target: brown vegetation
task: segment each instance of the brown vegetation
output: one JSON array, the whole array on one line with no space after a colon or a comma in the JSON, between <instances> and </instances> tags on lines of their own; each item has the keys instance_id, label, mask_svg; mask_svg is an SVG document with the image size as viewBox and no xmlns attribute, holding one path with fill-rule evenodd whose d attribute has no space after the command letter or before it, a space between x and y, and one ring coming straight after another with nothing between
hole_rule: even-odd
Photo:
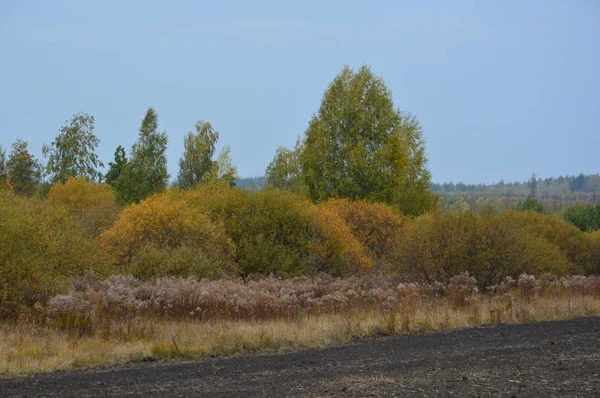
<instances>
[{"instance_id":1,"label":"brown vegetation","mask_svg":"<svg viewBox=\"0 0 600 398\"><path fill-rule=\"evenodd\" d=\"M509 278L483 292L478 291L476 280L466 274L453 277L448 285L440 284L397 283L397 277L382 274L340 279L327 276L288 279L268 278L249 282L235 281L201 281L177 278L167 278L144 283L133 278L117 277L99 280L91 276L74 279L68 294L54 297L46 310L39 308L15 325L0 327L0 374L27 373L124 362L149 358L213 356L255 351L338 344L359 337L431 331L483 325L551 320L600 315L600 277L557 277L549 274L539 278L524 274L516 280Z\"/></svg>"}]
</instances>

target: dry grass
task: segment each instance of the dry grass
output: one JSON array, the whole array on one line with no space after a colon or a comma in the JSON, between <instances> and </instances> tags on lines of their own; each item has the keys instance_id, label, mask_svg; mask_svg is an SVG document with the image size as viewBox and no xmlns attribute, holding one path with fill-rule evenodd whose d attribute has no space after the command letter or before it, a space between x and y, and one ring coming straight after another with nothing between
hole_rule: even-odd
<instances>
[{"instance_id":1,"label":"dry grass","mask_svg":"<svg viewBox=\"0 0 600 398\"><path fill-rule=\"evenodd\" d=\"M62 310L49 308L41 320L40 315L22 318L20 322L0 326L0 374L15 375L139 361L145 358L193 358L261 351L274 351L341 344L365 336L390 335L446 330L485 325L556 320L600 315L600 277L576 277L559 279L548 276L540 280L527 276L492 287L485 293L479 293L468 276L462 274L445 287L411 284L393 285L382 280L383 288L372 284L373 280L359 279L295 280L296 287L307 297L338 295L339 306L332 306L326 299L321 307L312 304L299 310L280 311L272 308L266 313L256 310L254 319L212 309L213 318L201 320L193 314L183 315L176 307L172 316L162 310L152 313L145 311L126 311L112 303L112 313L105 308L91 316L89 302L59 300ZM258 282L272 294L278 283L291 287L289 281ZM78 315L64 320L68 302L72 305L71 312ZM309 284L320 292L309 294L306 290ZM373 297L388 297L377 306ZM85 293L98 299L98 289ZM290 300L290 291L284 289L285 303ZM243 289L241 284L229 284L232 289ZM347 295L354 297L353 301L343 300ZM261 301L260 308L266 308Z\"/></svg>"}]
</instances>

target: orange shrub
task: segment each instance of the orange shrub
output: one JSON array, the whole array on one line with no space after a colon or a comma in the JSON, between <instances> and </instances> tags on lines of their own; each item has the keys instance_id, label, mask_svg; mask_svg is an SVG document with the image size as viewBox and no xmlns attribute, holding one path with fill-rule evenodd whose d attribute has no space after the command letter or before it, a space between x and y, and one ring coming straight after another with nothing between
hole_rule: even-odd
<instances>
[{"instance_id":1,"label":"orange shrub","mask_svg":"<svg viewBox=\"0 0 600 398\"><path fill-rule=\"evenodd\" d=\"M353 201L346 199L331 199L326 202L320 204L319 206L336 212L350 228L353 236L360 242L369 253L378 267L385 267L399 260L396 257L397 250L402 234L403 219L388 206L380 203L371 203L363 200L357 201Z\"/></svg>"},{"instance_id":2,"label":"orange shrub","mask_svg":"<svg viewBox=\"0 0 600 398\"><path fill-rule=\"evenodd\" d=\"M321 210L308 201L291 193L272 188L254 192L215 186L204 186L185 193L187 198L205 211L214 221L223 223L228 235L236 246L236 261L244 275L259 273L263 274L296 275L311 274L322 272L338 275L349 274L370 268L371 264L366 254L337 214Z\"/></svg>"},{"instance_id":3,"label":"orange shrub","mask_svg":"<svg viewBox=\"0 0 600 398\"><path fill-rule=\"evenodd\" d=\"M109 185L91 182L83 178L76 178L71 177L64 183L58 182L52 187L48 193L47 200L49 204L56 206L64 206L74 218L78 220L90 235L95 236L99 235L101 231L110 226L116 219L121 209L116 203L115 198L115 194Z\"/></svg>"},{"instance_id":4,"label":"orange shrub","mask_svg":"<svg viewBox=\"0 0 600 398\"><path fill-rule=\"evenodd\" d=\"M373 261L359 240L352 234L352 230L344 221L336 211L330 208L313 204L311 208L317 218L316 226L311 243L311 252L316 254L316 255L324 265L330 264L321 270L336 275L352 275L358 273L363 273L373 268ZM320 267L315 270L318 271Z\"/></svg>"},{"instance_id":5,"label":"orange shrub","mask_svg":"<svg viewBox=\"0 0 600 398\"><path fill-rule=\"evenodd\" d=\"M198 207L192 205L181 195L175 192L153 195L138 204L134 204L125 209L118 220L100 236L100 243L107 252L112 254L115 264L122 270L142 278L171 275L206 277L216 277L235 274L236 270L233 259L234 248L221 225L213 223L206 217Z\"/></svg>"}]
</instances>

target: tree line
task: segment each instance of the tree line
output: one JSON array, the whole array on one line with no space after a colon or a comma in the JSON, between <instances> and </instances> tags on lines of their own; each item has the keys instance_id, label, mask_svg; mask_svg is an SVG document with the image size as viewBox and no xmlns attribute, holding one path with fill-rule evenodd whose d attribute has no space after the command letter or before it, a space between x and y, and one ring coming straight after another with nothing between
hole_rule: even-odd
<instances>
[{"instance_id":1,"label":"tree line","mask_svg":"<svg viewBox=\"0 0 600 398\"><path fill-rule=\"evenodd\" d=\"M423 214L434 207L437 197L430 192L430 173L426 166L425 143L419 122L411 115L394 108L391 91L387 88L382 77L376 76L369 67L363 66L355 70L347 66L335 77L325 92L320 106L294 149L278 148L273 160L266 169L266 185L295 193L310 199L316 203L332 198L360 199L388 204L401 213L409 215ZM141 124L138 138L128 153L120 145L115 151L114 160L108 163L108 171L104 175L97 170L104 166L95 151L100 141L94 133L94 117L86 113L78 113L61 128L57 137L48 145L44 145L42 152L46 161L44 166L28 152L27 142L19 139L14 143L9 156L0 148L0 179L17 193L29 196L45 192L57 182L66 182L69 177L82 178L94 182L103 182L114 188L118 202L125 205L140 202L151 194L166 191L169 177L165 153L168 141L167 134L158 130L158 116L154 108L149 108ZM182 190L188 190L198 185L220 183L234 187L238 172L231 162L229 147L225 147L215 158L215 150L219 134L208 121L197 121L194 132L189 132L184 139L184 151L179 163L179 170L175 184Z\"/></svg>"},{"instance_id":2,"label":"tree line","mask_svg":"<svg viewBox=\"0 0 600 398\"><path fill-rule=\"evenodd\" d=\"M86 113L80 112L76 114L61 127L57 136L49 145L43 144L42 153L46 161L44 165L30 153L27 142L19 138L12 145L12 150L8 155L0 145L0 186L11 189L18 194L31 197L37 194L43 198L52 186L59 182L64 184L69 178L81 178L88 181L108 184L115 190L117 201L124 205L139 202L154 193L165 192L170 176L167 170L166 152L168 140L166 132L158 130L158 114L151 106L147 111L140 127L138 139L133 145L128 156L122 145L116 148L113 161L109 162L106 174L102 174L98 169L104 166L95 151L101 141L94 133L94 117ZM237 177L237 170L231 163L229 147L225 147L214 160L215 146L219 136L210 123L200 120L195 125L196 133L190 132L184 137L184 151L179 163L179 171L175 185L184 190L199 184L222 183L233 186Z\"/></svg>"}]
</instances>

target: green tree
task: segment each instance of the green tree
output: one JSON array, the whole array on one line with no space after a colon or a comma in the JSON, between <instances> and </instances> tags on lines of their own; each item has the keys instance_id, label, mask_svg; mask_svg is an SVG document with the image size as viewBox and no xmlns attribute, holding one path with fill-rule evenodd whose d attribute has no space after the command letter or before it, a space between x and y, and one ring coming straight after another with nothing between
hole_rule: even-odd
<instances>
[{"instance_id":1,"label":"green tree","mask_svg":"<svg viewBox=\"0 0 600 398\"><path fill-rule=\"evenodd\" d=\"M266 169L265 175L268 185L277 188L282 189L299 194L303 194L305 192L302 174L302 169L299 158L301 149L300 141L294 150L290 150L284 147L278 147L274 158Z\"/></svg>"},{"instance_id":2,"label":"green tree","mask_svg":"<svg viewBox=\"0 0 600 398\"><path fill-rule=\"evenodd\" d=\"M381 77L375 76L367 65L355 71L347 66L334 79L325 92L319 109L312 119L306 132L300 160L304 182L313 201L322 201L332 197L343 197L383 202L393 206L406 214L413 215L425 212L435 205L435 198L429 190L430 182L430 173L426 167L426 159L421 128L416 118L394 109L392 95Z\"/></svg>"},{"instance_id":3,"label":"green tree","mask_svg":"<svg viewBox=\"0 0 600 398\"><path fill-rule=\"evenodd\" d=\"M211 169L204 175L203 183L208 184L223 184L230 187L235 187L237 176L237 169L232 164L230 153L230 148L227 146L222 149L217 157L217 160L213 161Z\"/></svg>"},{"instance_id":4,"label":"green tree","mask_svg":"<svg viewBox=\"0 0 600 398\"><path fill-rule=\"evenodd\" d=\"M564 215L565 220L585 232L599 230L600 228L600 202L596 206L586 205L576 205L567 209Z\"/></svg>"},{"instance_id":5,"label":"green tree","mask_svg":"<svg viewBox=\"0 0 600 398\"><path fill-rule=\"evenodd\" d=\"M31 197L35 194L41 179L41 165L27 149L28 143L18 138L12 145L12 150L6 165L7 174L9 183L15 193Z\"/></svg>"},{"instance_id":6,"label":"green tree","mask_svg":"<svg viewBox=\"0 0 600 398\"><path fill-rule=\"evenodd\" d=\"M178 183L182 190L189 189L203 182L203 178L213 167L213 163L212 158L215 152L215 147L219 137L219 133L215 131L210 123L200 120L195 124L196 134L189 132L184 139L184 152L179 162L180 169L178 175Z\"/></svg>"},{"instance_id":7,"label":"green tree","mask_svg":"<svg viewBox=\"0 0 600 398\"><path fill-rule=\"evenodd\" d=\"M48 158L46 169L52 183L59 181L65 183L69 177L80 178L84 178L90 181L100 181L102 175L97 169L104 166L95 151L100 141L93 133L94 127L94 117L86 113L79 112L73 116L71 120L66 122L66 124L59 129L60 133L50 145L44 145L42 150L44 157Z\"/></svg>"},{"instance_id":8,"label":"green tree","mask_svg":"<svg viewBox=\"0 0 600 398\"><path fill-rule=\"evenodd\" d=\"M137 203L154 193L165 192L169 176L167 169L166 151L168 138L165 132L158 132L158 117L156 111L150 106L142 122L138 139L133 145L130 156L130 161L125 165L117 183L117 200L121 203Z\"/></svg>"},{"instance_id":9,"label":"green tree","mask_svg":"<svg viewBox=\"0 0 600 398\"><path fill-rule=\"evenodd\" d=\"M125 150L120 144L115 151L114 156L114 162L108 162L109 169L104 178L105 183L110 184L113 188L117 188L117 183L128 161L126 155Z\"/></svg>"},{"instance_id":10,"label":"green tree","mask_svg":"<svg viewBox=\"0 0 600 398\"><path fill-rule=\"evenodd\" d=\"M516 211L525 212L529 211L539 213L544 215L545 211L543 204L534 197L530 195L526 199L526 200L518 203Z\"/></svg>"},{"instance_id":11,"label":"green tree","mask_svg":"<svg viewBox=\"0 0 600 398\"><path fill-rule=\"evenodd\" d=\"M574 178L573 179L569 184L569 189L570 187L571 192L577 192L584 191L584 190L586 179L585 175L581 172L580 175Z\"/></svg>"}]
</instances>

